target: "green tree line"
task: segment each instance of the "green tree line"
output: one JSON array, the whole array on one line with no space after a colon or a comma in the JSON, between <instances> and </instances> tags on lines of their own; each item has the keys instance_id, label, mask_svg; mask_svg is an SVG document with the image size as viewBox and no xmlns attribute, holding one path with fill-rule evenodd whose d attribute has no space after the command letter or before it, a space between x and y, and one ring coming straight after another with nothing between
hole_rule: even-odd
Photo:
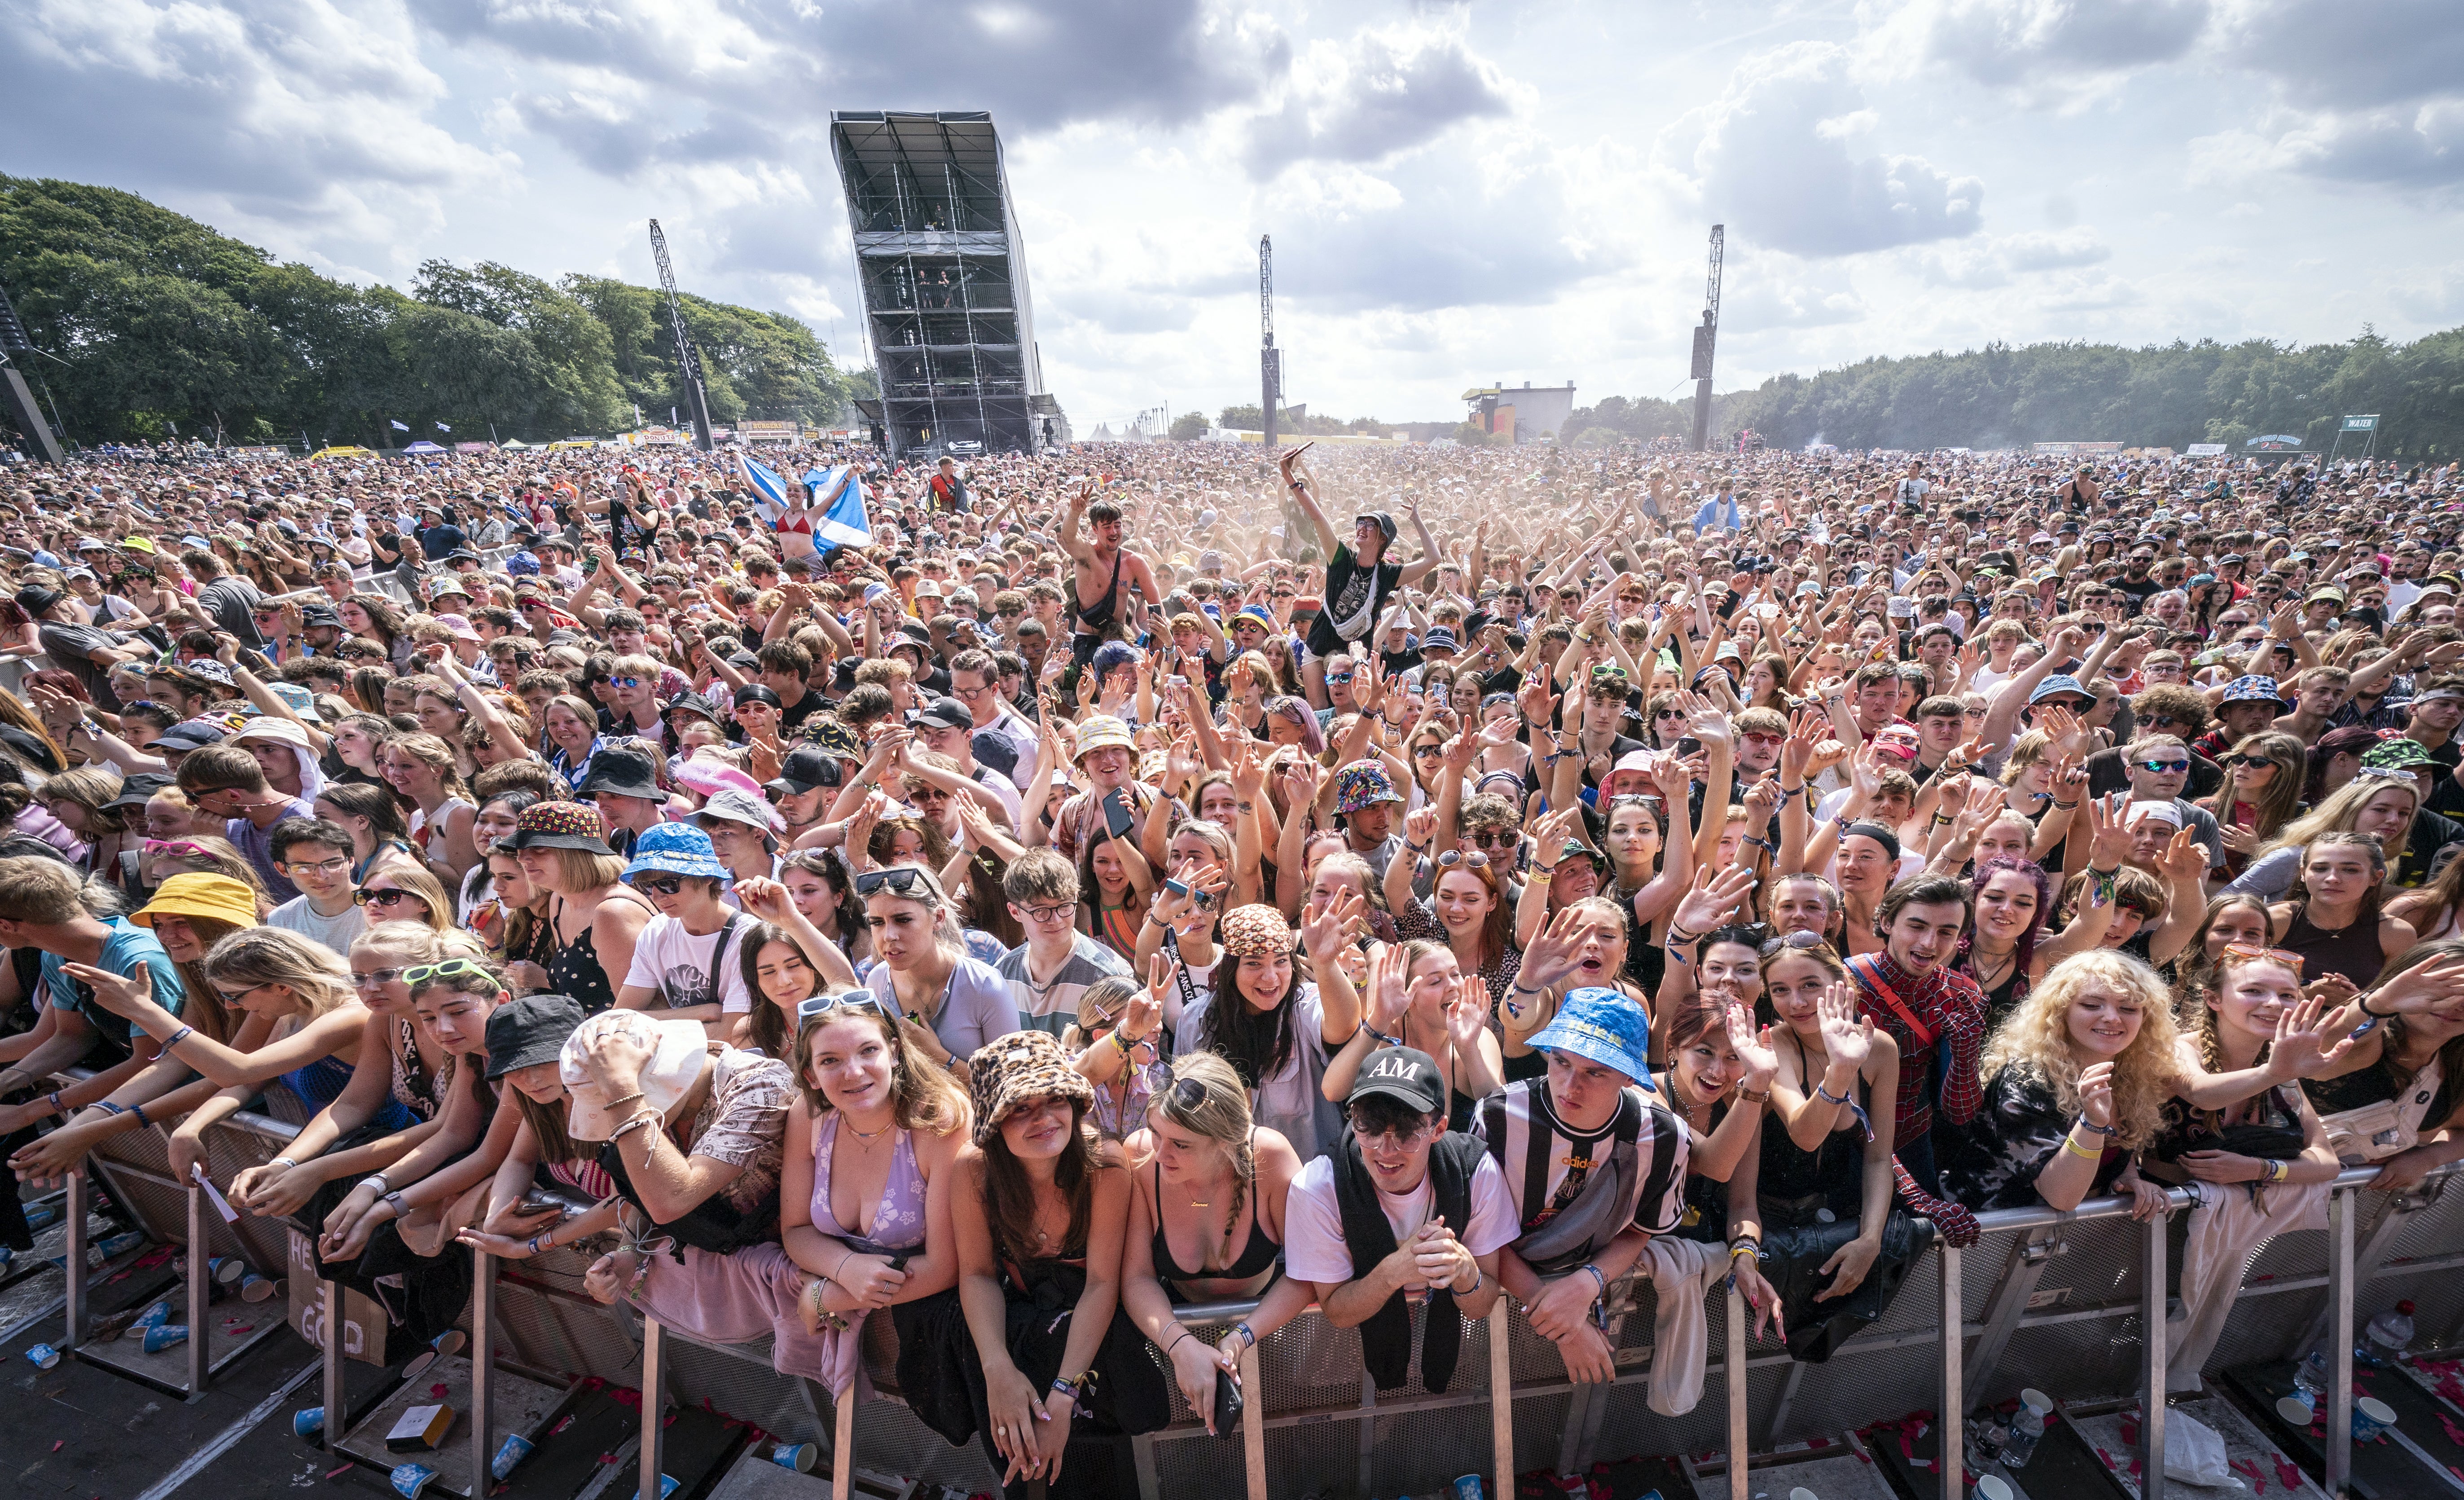
<instances>
[{"instance_id":1,"label":"green tree line","mask_svg":"<svg viewBox=\"0 0 2464 1500\"><path fill-rule=\"evenodd\" d=\"M2140 347L2077 342L1989 345L1966 352L1868 360L1811 376L1784 375L1715 397L1712 430L1723 437L1749 428L1775 447L1797 448L1818 440L1852 449L2008 448L2042 441L2113 441L2139 447L2222 443L2238 452L2252 436L2286 433L2317 452L2331 448L2344 414L2379 414L2378 455L2411 460L2448 458L2464 452L2464 328L2435 333L2409 343L2392 342L2367 328L2350 342L2299 345L2255 340L2229 344L2209 341ZM1691 431L1691 402L1613 398L1574 412L1567 425L1578 443L1686 435Z\"/></svg>"},{"instance_id":2,"label":"green tree line","mask_svg":"<svg viewBox=\"0 0 2464 1500\"><path fill-rule=\"evenodd\" d=\"M387 423L401 420L415 437L486 438L542 440L629 429L635 414L662 423L683 402L671 327L659 291L607 278L569 274L554 281L494 263L424 262L407 295L389 286L357 287L288 262L120 189L0 175L0 277L41 356L20 362L45 385L71 439L90 443L220 433L231 442L385 443L405 440ZM811 328L793 317L683 296L687 327L701 352L713 420L790 419L827 424L867 389L866 372L841 370Z\"/></svg>"}]
</instances>

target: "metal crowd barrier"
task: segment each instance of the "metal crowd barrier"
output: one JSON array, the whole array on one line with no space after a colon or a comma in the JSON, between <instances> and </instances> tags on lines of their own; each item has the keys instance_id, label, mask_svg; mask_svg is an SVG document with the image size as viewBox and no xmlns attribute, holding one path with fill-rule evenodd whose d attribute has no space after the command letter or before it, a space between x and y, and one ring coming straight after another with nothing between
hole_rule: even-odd
<instances>
[{"instance_id":1,"label":"metal crowd barrier","mask_svg":"<svg viewBox=\"0 0 2464 1500\"><path fill-rule=\"evenodd\" d=\"M2164 1404L2144 1400L2166 1383L2167 1290L2189 1193L2175 1191L2167 1222L2138 1225L2125 1199L1979 1215L1984 1237L1965 1250L1939 1244L1911 1269L1886 1312L1820 1365L1798 1362L1774 1343L1756 1348L1733 1288L1711 1295L1704 1397L1690 1413L1662 1418L1639 1399L1651 1375L1654 1290L1646 1280L1619 1283L1609 1312L1617 1374L1608 1386L1570 1382L1555 1350L1502 1300L1486 1319L1467 1324L1456 1380L1447 1392L1376 1391L1364 1373L1357 1335L1309 1312L1242 1357L1245 1401L1237 1471L1156 1361L1174 1406L1169 1427L1131 1440L1145 1499L1434 1489L1469 1470L1494 1475L1494 1495L1511 1495L1516 1472L1583 1473L1600 1457L1671 1454L1746 1500L1751 1461L1801 1441L1927 1410L1935 1414L1942 1500L1964 1500L1963 1415L2034 1386L2066 1401L2141 1395L2139 1482L2145 1500L2164 1497ZM474 1382L482 1394L494 1361L538 1376L594 1377L642 1389L641 1496L658 1500L663 1409L701 1405L798 1441L827 1442L838 1497L857 1468L994 1489L996 1477L976 1447L953 1448L910 1413L893 1389L895 1336L888 1317L867 1319L865 1359L878 1395L859 1412L809 1380L776 1374L766 1345L713 1346L583 1293L586 1259L571 1250L500 1267L482 1255L468 1320ZM2239 1302L2206 1369L2299 1355L2326 1335L2336 1360L2327 1424L2327 1491L2341 1492L2350 1472L2355 1299L2410 1297L2421 1347L2449 1348L2464 1329L2464 1278L2439 1274L2464 1265L2464 1194L2449 1194L2452 1167L2408 1193L2369 1191L2374 1169L2348 1170L2332 1185L2326 1230L2288 1229L2247 1259ZM225 1236L260 1269L283 1265L283 1226L244 1217L234 1226L194 1217L162 1167L160 1128L114 1138L88 1166L156 1240ZM295 1128L245 1114L208 1134L214 1180L273 1157ZM1256 1307L1246 1300L1181 1308L1181 1322L1209 1339ZM342 1411L340 1341L326 1336L326 1410ZM473 1472L484 1472L492 1435L483 1394L473 1436ZM339 1327L340 1301L325 1284L323 1328ZM81 1303L72 1297L68 1339L80 1337Z\"/></svg>"}]
</instances>

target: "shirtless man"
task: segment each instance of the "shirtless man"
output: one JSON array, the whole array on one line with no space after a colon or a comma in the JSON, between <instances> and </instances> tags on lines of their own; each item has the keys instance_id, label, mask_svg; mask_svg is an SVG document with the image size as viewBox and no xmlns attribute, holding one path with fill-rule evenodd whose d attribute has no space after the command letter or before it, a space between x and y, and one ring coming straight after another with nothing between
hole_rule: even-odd
<instances>
[{"instance_id":1,"label":"shirtless man","mask_svg":"<svg viewBox=\"0 0 2464 1500\"><path fill-rule=\"evenodd\" d=\"M1058 528L1063 546L1072 560L1071 614L1073 620L1072 667L1085 667L1123 615L1122 585L1125 580L1145 602L1158 602L1162 596L1146 560L1122 548L1125 524L1120 507L1111 499L1090 502L1095 487L1089 482L1074 496ZM1089 537L1083 540L1078 532L1082 514L1089 522Z\"/></svg>"},{"instance_id":2,"label":"shirtless man","mask_svg":"<svg viewBox=\"0 0 2464 1500\"><path fill-rule=\"evenodd\" d=\"M1379 510L1356 518L1350 546L1342 544L1321 506L1316 479L1296 464L1309 444L1285 454L1279 464L1289 493L1317 534L1329 561L1324 607L1306 641L1305 687L1311 704L1319 709L1331 706L1325 683L1325 658L1349 651L1353 643L1370 640L1373 624L1399 589L1416 585L1436 565L1441 552L1422 518L1417 499L1407 502L1407 514L1419 536L1423 555L1415 562L1397 564L1387 556L1398 531L1393 515Z\"/></svg>"}]
</instances>

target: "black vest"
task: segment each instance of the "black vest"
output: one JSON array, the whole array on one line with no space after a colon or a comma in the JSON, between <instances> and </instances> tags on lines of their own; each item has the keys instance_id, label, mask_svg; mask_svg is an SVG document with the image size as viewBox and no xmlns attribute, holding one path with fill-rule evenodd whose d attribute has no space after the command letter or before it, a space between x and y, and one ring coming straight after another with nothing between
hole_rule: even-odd
<instances>
[{"instance_id":1,"label":"black vest","mask_svg":"<svg viewBox=\"0 0 2464 1500\"><path fill-rule=\"evenodd\" d=\"M1349 1125L1330 1154L1346 1246L1358 1277L1399 1247ZM1433 1210L1460 1237L1469 1229L1472 1178L1485 1150L1482 1142L1471 1135L1446 1131L1432 1145L1427 1170L1434 1196ZM1406 1294L1398 1290L1359 1328L1365 1364L1381 1391L1400 1385L1409 1374L1412 1333ZM1448 1387L1459 1355L1463 1322L1450 1290L1433 1287L1428 1299L1422 1358L1422 1384L1429 1393L1441 1393Z\"/></svg>"}]
</instances>

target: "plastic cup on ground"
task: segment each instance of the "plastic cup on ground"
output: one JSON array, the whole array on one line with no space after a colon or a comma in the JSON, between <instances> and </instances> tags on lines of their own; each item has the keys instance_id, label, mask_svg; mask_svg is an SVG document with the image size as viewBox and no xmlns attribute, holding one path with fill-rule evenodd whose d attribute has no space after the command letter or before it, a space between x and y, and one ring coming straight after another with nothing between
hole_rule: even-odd
<instances>
[{"instance_id":1,"label":"plastic cup on ground","mask_svg":"<svg viewBox=\"0 0 2464 1500\"><path fill-rule=\"evenodd\" d=\"M301 1409L295 1413L293 1423L295 1436L304 1439L313 1439L324 1429L324 1408L320 1405Z\"/></svg>"},{"instance_id":2,"label":"plastic cup on ground","mask_svg":"<svg viewBox=\"0 0 2464 1500\"><path fill-rule=\"evenodd\" d=\"M250 1271L239 1282L240 1295L243 1301L250 1303L261 1303L272 1299L277 1292L277 1283Z\"/></svg>"},{"instance_id":3,"label":"plastic cup on ground","mask_svg":"<svg viewBox=\"0 0 2464 1500\"><path fill-rule=\"evenodd\" d=\"M186 1326L165 1323L147 1328L143 1333L143 1347L146 1354L155 1354L165 1352L187 1342L189 1336L189 1330Z\"/></svg>"},{"instance_id":4,"label":"plastic cup on ground","mask_svg":"<svg viewBox=\"0 0 2464 1500\"><path fill-rule=\"evenodd\" d=\"M2397 1425L2397 1415L2390 1406L2376 1398L2361 1397L2354 1401L2352 1416L2352 1441L2358 1443L2374 1440L2382 1433Z\"/></svg>"},{"instance_id":5,"label":"plastic cup on ground","mask_svg":"<svg viewBox=\"0 0 2464 1500\"><path fill-rule=\"evenodd\" d=\"M1983 1500L2013 1500L2014 1491L2007 1481L1998 1476L1989 1474L1976 1477L1976 1494Z\"/></svg>"},{"instance_id":6,"label":"plastic cup on ground","mask_svg":"<svg viewBox=\"0 0 2464 1500\"><path fill-rule=\"evenodd\" d=\"M790 1443L774 1445L769 1456L773 1463L800 1473L812 1473L817 1462L817 1445L810 1443Z\"/></svg>"},{"instance_id":7,"label":"plastic cup on ground","mask_svg":"<svg viewBox=\"0 0 2464 1500\"><path fill-rule=\"evenodd\" d=\"M1484 1500L1485 1491L1481 1476L1475 1473L1459 1476L1452 1482L1451 1492L1454 1500Z\"/></svg>"},{"instance_id":8,"label":"plastic cup on ground","mask_svg":"<svg viewBox=\"0 0 2464 1500\"><path fill-rule=\"evenodd\" d=\"M2275 1403L2276 1412L2280 1420L2297 1428L2307 1428L2316 1418L2316 1407L2300 1392L2280 1397Z\"/></svg>"},{"instance_id":9,"label":"plastic cup on ground","mask_svg":"<svg viewBox=\"0 0 2464 1500\"><path fill-rule=\"evenodd\" d=\"M494 1478L500 1481L505 1480L516 1467L534 1450L535 1445L528 1439L518 1434L509 1434L492 1460L490 1469Z\"/></svg>"},{"instance_id":10,"label":"plastic cup on ground","mask_svg":"<svg viewBox=\"0 0 2464 1500\"><path fill-rule=\"evenodd\" d=\"M48 1344L38 1343L27 1349L26 1357L40 1369L49 1370L57 1366L61 1358L61 1351Z\"/></svg>"},{"instance_id":11,"label":"plastic cup on ground","mask_svg":"<svg viewBox=\"0 0 2464 1500\"><path fill-rule=\"evenodd\" d=\"M426 1485L437 1476L438 1470L417 1463L406 1463L391 1469L389 1479L393 1489L405 1500L417 1500Z\"/></svg>"}]
</instances>

